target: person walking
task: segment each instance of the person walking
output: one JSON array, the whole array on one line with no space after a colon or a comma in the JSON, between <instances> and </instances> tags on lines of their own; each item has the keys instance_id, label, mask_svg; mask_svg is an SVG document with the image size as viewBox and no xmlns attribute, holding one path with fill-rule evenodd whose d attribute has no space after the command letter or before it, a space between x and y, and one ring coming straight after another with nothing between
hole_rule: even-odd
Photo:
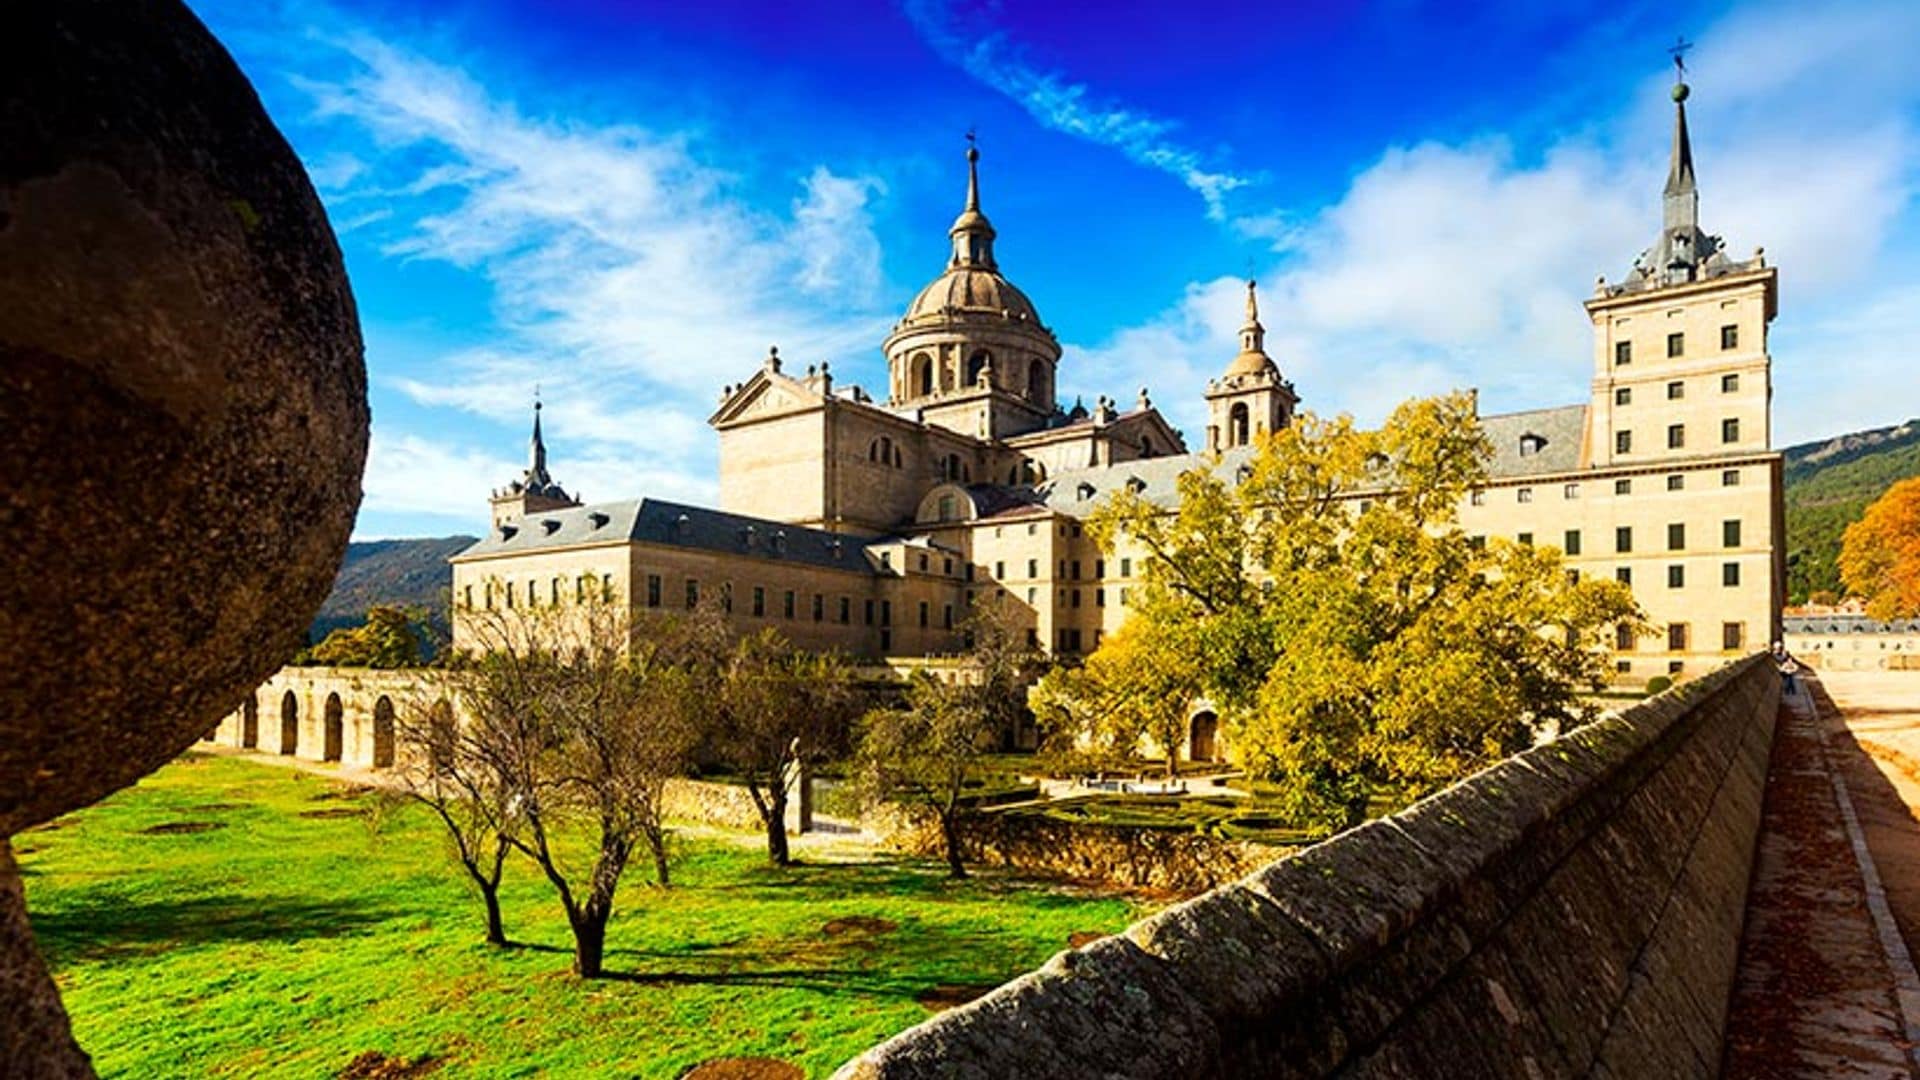
<instances>
[{"instance_id":1,"label":"person walking","mask_svg":"<svg viewBox=\"0 0 1920 1080\"><path fill-rule=\"evenodd\" d=\"M1791 697L1796 691L1796 676L1800 669L1798 664L1785 649L1783 643L1775 642L1772 651L1772 659L1783 680L1783 693Z\"/></svg>"}]
</instances>

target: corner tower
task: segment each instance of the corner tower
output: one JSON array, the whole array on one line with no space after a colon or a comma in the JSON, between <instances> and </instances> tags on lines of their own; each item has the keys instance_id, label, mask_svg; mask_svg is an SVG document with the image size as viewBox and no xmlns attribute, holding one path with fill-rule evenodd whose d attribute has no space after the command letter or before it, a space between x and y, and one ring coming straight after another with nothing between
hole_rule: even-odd
<instances>
[{"instance_id":1,"label":"corner tower","mask_svg":"<svg viewBox=\"0 0 1920 1080\"><path fill-rule=\"evenodd\" d=\"M1764 451L1770 447L1770 383L1769 326L1777 312L1777 274L1758 247L1747 261L1730 258L1721 238L1702 231L1686 104L1691 88L1677 80L1672 89L1675 113L1660 233L1618 284L1601 277L1585 306L1594 327L1594 377L1586 457L1593 466L1630 466L1704 455Z\"/></svg>"},{"instance_id":2,"label":"corner tower","mask_svg":"<svg viewBox=\"0 0 1920 1080\"><path fill-rule=\"evenodd\" d=\"M950 229L951 255L945 271L918 294L882 346L890 368L888 406L897 411L913 411L931 423L975 438L993 439L1042 428L1056 412L1055 379L1061 349L1053 333L1043 325L1031 301L1000 273L993 249L996 233L980 206L977 148L968 146L968 187L965 207Z\"/></svg>"},{"instance_id":3,"label":"corner tower","mask_svg":"<svg viewBox=\"0 0 1920 1080\"><path fill-rule=\"evenodd\" d=\"M535 399L529 465L521 478L494 492L490 499L493 527L497 530L500 525L534 514L581 505L579 501L554 482L548 471L540 417L541 403Z\"/></svg>"},{"instance_id":4,"label":"corner tower","mask_svg":"<svg viewBox=\"0 0 1920 1080\"><path fill-rule=\"evenodd\" d=\"M1277 366L1264 349L1264 326L1259 322L1255 281L1247 282L1246 320L1239 332L1240 350L1220 378L1209 381L1205 394L1209 409L1207 449L1214 452L1252 444L1257 435L1280 430L1289 425L1299 400L1291 384L1282 377Z\"/></svg>"}]
</instances>

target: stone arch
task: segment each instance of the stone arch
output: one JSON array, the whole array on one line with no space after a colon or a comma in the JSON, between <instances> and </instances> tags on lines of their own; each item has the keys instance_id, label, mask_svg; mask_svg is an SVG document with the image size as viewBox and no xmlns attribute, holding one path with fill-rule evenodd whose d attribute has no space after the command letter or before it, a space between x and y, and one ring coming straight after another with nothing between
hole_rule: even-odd
<instances>
[{"instance_id":1,"label":"stone arch","mask_svg":"<svg viewBox=\"0 0 1920 1080\"><path fill-rule=\"evenodd\" d=\"M241 716L240 747L250 749L256 748L258 744L259 710L257 693L250 692L243 702Z\"/></svg>"},{"instance_id":2,"label":"stone arch","mask_svg":"<svg viewBox=\"0 0 1920 1080\"><path fill-rule=\"evenodd\" d=\"M1219 760L1219 728L1217 715L1208 709L1195 714L1189 721L1189 761L1214 763Z\"/></svg>"},{"instance_id":3,"label":"stone arch","mask_svg":"<svg viewBox=\"0 0 1920 1080\"><path fill-rule=\"evenodd\" d=\"M909 370L909 393L913 396L928 396L933 393L934 383L933 362L931 356L923 352L915 355L910 361Z\"/></svg>"},{"instance_id":4,"label":"stone arch","mask_svg":"<svg viewBox=\"0 0 1920 1080\"><path fill-rule=\"evenodd\" d=\"M281 705L281 726L279 754L289 756L295 754L298 748L299 714L298 701L293 691L289 689L283 693Z\"/></svg>"},{"instance_id":5,"label":"stone arch","mask_svg":"<svg viewBox=\"0 0 1920 1080\"><path fill-rule=\"evenodd\" d=\"M344 738L344 707L338 693L329 693L324 705L323 724L323 760L337 762L342 759Z\"/></svg>"},{"instance_id":6,"label":"stone arch","mask_svg":"<svg viewBox=\"0 0 1920 1080\"><path fill-rule=\"evenodd\" d=\"M452 767L455 749L456 728L452 704L444 698L437 701L430 709L428 719L428 743L429 765L436 774L445 773Z\"/></svg>"},{"instance_id":7,"label":"stone arch","mask_svg":"<svg viewBox=\"0 0 1920 1080\"><path fill-rule=\"evenodd\" d=\"M1047 369L1044 361L1036 358L1030 362L1028 369L1027 392L1029 400L1035 404L1043 406L1048 405Z\"/></svg>"},{"instance_id":8,"label":"stone arch","mask_svg":"<svg viewBox=\"0 0 1920 1080\"><path fill-rule=\"evenodd\" d=\"M1250 412L1248 406L1244 401L1232 405L1229 412L1228 433L1229 446L1244 446L1250 442Z\"/></svg>"},{"instance_id":9,"label":"stone arch","mask_svg":"<svg viewBox=\"0 0 1920 1080\"><path fill-rule=\"evenodd\" d=\"M374 768L388 768L394 764L395 739L395 709L389 696L381 695L376 701L373 709L372 732L373 741L372 764Z\"/></svg>"},{"instance_id":10,"label":"stone arch","mask_svg":"<svg viewBox=\"0 0 1920 1080\"><path fill-rule=\"evenodd\" d=\"M966 371L966 385L970 387L979 385L981 374L991 368L992 358L990 352L984 349L979 349L972 353L967 362Z\"/></svg>"}]
</instances>

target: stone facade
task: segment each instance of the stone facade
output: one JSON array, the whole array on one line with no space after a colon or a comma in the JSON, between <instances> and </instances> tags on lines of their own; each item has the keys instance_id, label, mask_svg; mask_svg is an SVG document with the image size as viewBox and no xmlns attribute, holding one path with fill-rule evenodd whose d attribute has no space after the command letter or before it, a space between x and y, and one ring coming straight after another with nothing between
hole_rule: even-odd
<instances>
[{"instance_id":1,"label":"stone facade","mask_svg":"<svg viewBox=\"0 0 1920 1080\"><path fill-rule=\"evenodd\" d=\"M453 561L456 609L565 602L593 581L636 608L684 606L690 595L720 595L743 626L774 625L805 647L841 649L874 662L950 652L963 645L953 629L973 602L1011 603L1039 647L1067 659L1090 652L1125 619L1138 553L1098 550L1082 524L1099 503L1123 486L1171 508L1179 474L1200 467L1233 477L1261 435L1289 425L1300 398L1268 353L1251 283L1239 352L1205 391L1211 415L1203 451L1191 453L1142 391L1126 412L1107 397L1068 410L1054 399L1060 348L1031 301L1002 274L980 199L977 154L969 150L968 203L950 231L954 249L944 272L916 297L883 345L890 371L884 401L835 380L825 364L790 373L776 351L743 383L726 387L711 421L720 439L720 511L653 502L535 508L520 492L554 490L539 440L527 476L496 499L493 533ZM1663 230L1618 283L1601 282L1586 307L1593 334L1592 396L1585 404L1481 417L1494 449L1489 481L1460 508L1467 533L1562 547L1572 572L1626 580L1656 630L1651 636L1614 641L1617 679L1633 685L1655 675L1696 675L1777 638L1784 583L1781 457L1770 449L1770 323L1777 309L1777 273L1760 257L1731 261L1717 238L1700 231L1684 105L1678 103ZM676 532L638 519L681 521Z\"/></svg>"}]
</instances>

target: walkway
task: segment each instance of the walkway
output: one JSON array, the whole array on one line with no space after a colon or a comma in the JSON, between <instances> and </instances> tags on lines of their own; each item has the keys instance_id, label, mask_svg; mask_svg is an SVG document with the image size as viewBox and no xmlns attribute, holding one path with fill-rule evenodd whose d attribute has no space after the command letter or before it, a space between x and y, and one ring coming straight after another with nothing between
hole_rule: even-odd
<instances>
[{"instance_id":1,"label":"walkway","mask_svg":"<svg viewBox=\"0 0 1920 1080\"><path fill-rule=\"evenodd\" d=\"M1757 859L1738 974L1730 1007L1723 1071L1730 1078L1856 1077L1877 1080L1914 1080L1919 1076L1912 1025L1920 1015L1920 986L1910 982L1905 996L1896 987L1913 977L1907 951L1878 882L1878 854L1900 871L1898 880L1920 879L1920 825L1883 780L1840 717L1826 689L1814 681L1783 702L1768 778ZM1915 889L1908 915L1920 927L1920 889ZM1862 822L1874 822L1882 843L1868 844ZM1913 805L1920 806L1920 778L1916 778ZM1847 676L1829 675L1839 685Z\"/></svg>"}]
</instances>

